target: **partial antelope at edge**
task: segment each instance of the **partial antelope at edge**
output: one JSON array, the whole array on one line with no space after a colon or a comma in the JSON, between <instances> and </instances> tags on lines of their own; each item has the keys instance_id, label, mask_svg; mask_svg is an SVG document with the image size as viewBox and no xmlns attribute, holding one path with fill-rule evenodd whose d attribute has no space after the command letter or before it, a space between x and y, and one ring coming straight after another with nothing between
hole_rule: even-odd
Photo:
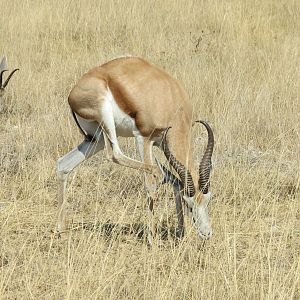
<instances>
[{"instance_id":1,"label":"partial antelope at edge","mask_svg":"<svg viewBox=\"0 0 300 300\"><path fill-rule=\"evenodd\" d=\"M1 61L0 66L0 113L3 109L3 97L5 93L5 89L10 81L15 72L19 70L20 69L15 69L8 75L6 80L4 82L4 73L8 71L7 68L7 60L6 56L4 56Z\"/></svg>"}]
</instances>

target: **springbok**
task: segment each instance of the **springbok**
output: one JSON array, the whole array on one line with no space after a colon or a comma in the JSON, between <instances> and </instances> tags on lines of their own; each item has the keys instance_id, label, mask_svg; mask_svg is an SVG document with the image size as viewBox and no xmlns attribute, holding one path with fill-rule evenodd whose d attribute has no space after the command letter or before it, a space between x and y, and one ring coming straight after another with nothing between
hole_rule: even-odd
<instances>
[{"instance_id":1,"label":"springbok","mask_svg":"<svg viewBox=\"0 0 300 300\"><path fill-rule=\"evenodd\" d=\"M178 221L178 236L184 236L184 223L182 209L182 197L186 205L188 213L200 236L205 239L210 238L212 233L208 212L208 204L211 197L209 190L209 180L214 140L212 129L206 122L200 121L206 128L208 133L208 143L199 168L199 176L193 167L191 159L192 143L191 129L193 124L192 119L192 106L188 99L187 93L179 82L162 70L141 58L135 57L122 57L110 61L98 67L92 69L82 76L70 92L68 100L74 119L84 137L84 141L64 156L58 159L57 166L57 173L59 181L59 207L57 227L58 233L66 230L65 219L65 193L68 175L77 166L85 160L106 147L108 157L114 162L121 165L144 171L145 185L147 193L149 213L149 225L148 241L152 244L152 238L155 231L153 221L153 201L160 177L164 178L163 183L172 183L175 196ZM135 137L137 149L142 161L138 161L125 156L119 146L117 136L128 137ZM172 173L154 157L152 151L153 145L161 148L172 167L179 176L179 178ZM193 179L199 178L199 191L196 192Z\"/></svg>"},{"instance_id":2,"label":"springbok","mask_svg":"<svg viewBox=\"0 0 300 300\"><path fill-rule=\"evenodd\" d=\"M11 78L16 71L20 69L15 69L11 72L3 84L3 76L4 72L9 71L5 68L7 68L7 60L6 56L4 56L1 61L0 66L0 113L3 109L3 102L2 98L5 92L5 89Z\"/></svg>"}]
</instances>

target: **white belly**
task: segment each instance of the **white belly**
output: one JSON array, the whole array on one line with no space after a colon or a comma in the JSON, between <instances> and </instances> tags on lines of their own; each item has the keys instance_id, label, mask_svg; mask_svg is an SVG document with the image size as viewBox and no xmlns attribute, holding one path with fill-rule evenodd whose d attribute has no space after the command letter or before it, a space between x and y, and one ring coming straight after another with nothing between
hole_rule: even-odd
<instances>
[{"instance_id":1,"label":"white belly","mask_svg":"<svg viewBox=\"0 0 300 300\"><path fill-rule=\"evenodd\" d=\"M122 111L117 104L113 98L112 105L113 115L116 131L117 136L130 137L134 136L134 131L136 131L137 130L134 119L129 116Z\"/></svg>"},{"instance_id":2,"label":"white belly","mask_svg":"<svg viewBox=\"0 0 300 300\"><path fill-rule=\"evenodd\" d=\"M135 120L128 115L123 112L118 105L115 100L110 90L109 90L106 98L104 102L102 112L103 116L107 121L107 123L111 123L113 118L114 125L116 131L116 135L118 136L127 137L131 137L135 136L138 132L138 130L135 124ZM110 124L109 128L113 125L113 124Z\"/></svg>"},{"instance_id":3,"label":"white belly","mask_svg":"<svg viewBox=\"0 0 300 300\"><path fill-rule=\"evenodd\" d=\"M123 112L118 105L115 100L110 90L109 90L107 95L103 102L102 110L100 111L101 115L99 119L102 120L105 125L111 132L115 132L116 136L129 137L134 137L140 134L135 124L135 120L128 115ZM102 133L101 132L101 127L97 121L93 121L87 120L77 115L76 115L79 123L82 128L90 135L94 137L100 138Z\"/></svg>"}]
</instances>

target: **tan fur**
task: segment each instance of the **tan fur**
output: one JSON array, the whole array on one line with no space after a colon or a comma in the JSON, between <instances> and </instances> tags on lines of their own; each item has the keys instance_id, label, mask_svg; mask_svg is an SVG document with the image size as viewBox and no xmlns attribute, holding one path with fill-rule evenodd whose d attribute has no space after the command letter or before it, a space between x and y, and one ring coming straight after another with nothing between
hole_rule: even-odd
<instances>
[{"instance_id":1,"label":"tan fur","mask_svg":"<svg viewBox=\"0 0 300 300\"><path fill-rule=\"evenodd\" d=\"M99 120L102 102L109 88L119 106L123 111L134 119L137 127L144 137L149 137L152 139L161 134L163 130L169 126L173 126L168 135L171 150L179 161L190 167L189 159L191 151L189 150L191 137L192 106L188 99L187 93L179 82L162 70L140 58L132 57L124 57L115 59L98 67L92 69L82 76L69 95L69 103L72 110L81 117L91 120ZM193 175L196 173L192 171Z\"/></svg>"}]
</instances>

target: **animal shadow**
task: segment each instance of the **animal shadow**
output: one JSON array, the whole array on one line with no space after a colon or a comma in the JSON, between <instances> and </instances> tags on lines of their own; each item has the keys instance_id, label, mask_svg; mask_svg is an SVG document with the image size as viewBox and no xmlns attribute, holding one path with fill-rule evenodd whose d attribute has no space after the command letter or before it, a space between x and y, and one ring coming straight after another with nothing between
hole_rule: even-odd
<instances>
[{"instance_id":1,"label":"animal shadow","mask_svg":"<svg viewBox=\"0 0 300 300\"><path fill-rule=\"evenodd\" d=\"M105 237L106 239L111 240L116 239L116 237L129 236L135 236L136 239L140 241L146 241L148 232L148 227L146 224L142 223L125 224L113 223L109 221L105 223L72 223L73 230L85 230L100 233L100 235ZM176 232L176 228L172 226L166 224L162 224L157 227L156 232L157 238L164 241L171 240L177 240L178 238Z\"/></svg>"}]
</instances>

